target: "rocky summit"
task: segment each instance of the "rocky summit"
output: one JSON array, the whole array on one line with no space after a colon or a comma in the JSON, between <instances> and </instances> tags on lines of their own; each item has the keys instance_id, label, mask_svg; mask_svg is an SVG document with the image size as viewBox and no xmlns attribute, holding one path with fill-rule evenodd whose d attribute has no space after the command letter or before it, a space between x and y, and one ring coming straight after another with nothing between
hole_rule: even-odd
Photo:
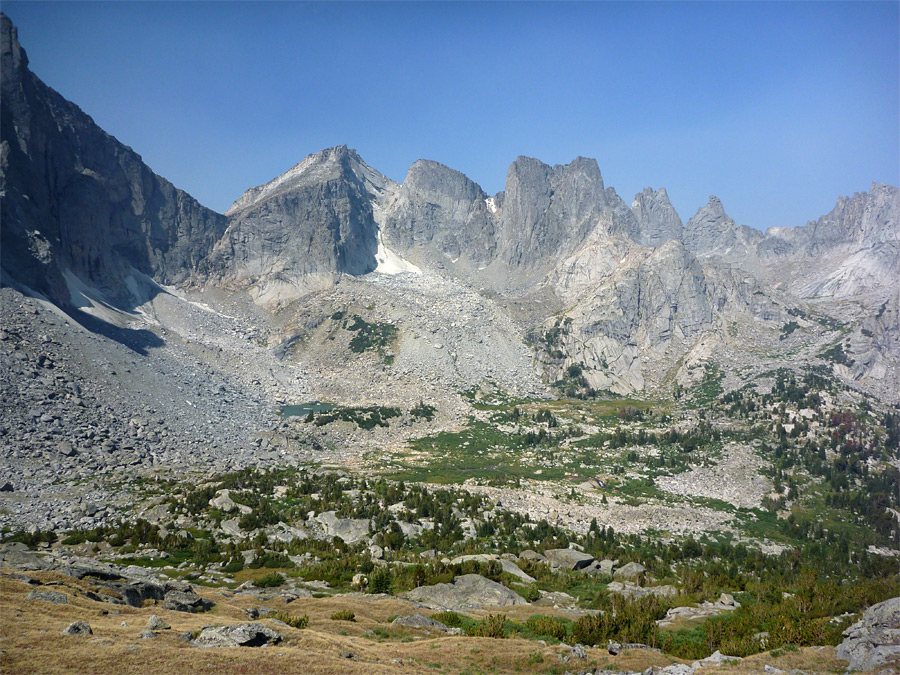
<instances>
[{"instance_id":1,"label":"rocky summit","mask_svg":"<svg viewBox=\"0 0 900 675\"><path fill-rule=\"evenodd\" d=\"M0 99L0 581L3 672L173 672L201 668L224 672L427 672L448 663L462 672L656 673L889 671L897 663L900 527L900 189L884 184L838 200L833 211L798 227L761 229L734 221L715 195L691 216L677 213L665 188L646 188L629 202L605 182L597 160L581 157L561 166L522 156L509 165L504 190L491 195L462 173L433 160L416 160L401 184L387 178L346 145L314 152L280 175L245 191L224 214L213 212L151 170L139 156L33 74L12 22L2 15L2 95Z\"/></svg>"}]
</instances>

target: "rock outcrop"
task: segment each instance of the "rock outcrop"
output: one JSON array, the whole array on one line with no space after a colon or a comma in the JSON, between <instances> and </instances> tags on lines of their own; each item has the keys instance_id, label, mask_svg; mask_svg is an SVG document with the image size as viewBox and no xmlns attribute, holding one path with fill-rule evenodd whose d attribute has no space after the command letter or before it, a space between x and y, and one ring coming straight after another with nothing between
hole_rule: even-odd
<instances>
[{"instance_id":1,"label":"rock outcrop","mask_svg":"<svg viewBox=\"0 0 900 675\"><path fill-rule=\"evenodd\" d=\"M431 609L453 611L464 611L490 607L504 607L527 604L524 598L502 585L476 574L469 574L456 577L452 583L441 583L430 586L423 586L406 593L404 597Z\"/></svg>"},{"instance_id":2,"label":"rock outcrop","mask_svg":"<svg viewBox=\"0 0 900 675\"><path fill-rule=\"evenodd\" d=\"M683 241L687 249L699 256L717 255L739 260L745 258L748 251L751 251L762 238L762 233L746 226L739 226L726 213L720 200L714 195L709 197L708 203L699 209L684 227Z\"/></svg>"},{"instance_id":3,"label":"rock outcrop","mask_svg":"<svg viewBox=\"0 0 900 675\"><path fill-rule=\"evenodd\" d=\"M387 242L408 254L415 248L431 249L455 262L462 256L475 263L482 264L492 260L496 247L496 227L495 206L480 187L463 174L434 161L418 160L410 168L384 218L383 231Z\"/></svg>"},{"instance_id":4,"label":"rock outcrop","mask_svg":"<svg viewBox=\"0 0 900 675\"><path fill-rule=\"evenodd\" d=\"M266 184L247 190L228 211L229 221L227 230L200 267L201 278L230 289L246 289L260 304L276 304L293 299L309 291L330 286L339 274L361 275L375 270L378 244L372 197L387 187L389 181L363 162L354 150L341 146L307 156L301 163Z\"/></svg>"},{"instance_id":5,"label":"rock outcrop","mask_svg":"<svg viewBox=\"0 0 900 675\"><path fill-rule=\"evenodd\" d=\"M867 609L860 620L845 630L843 634L845 638L837 648L836 657L849 661L848 669L855 671L878 671L895 672L894 668L900 668L900 597L895 597L877 604Z\"/></svg>"},{"instance_id":6,"label":"rock outcrop","mask_svg":"<svg viewBox=\"0 0 900 675\"><path fill-rule=\"evenodd\" d=\"M681 241L683 236L683 224L677 212L671 203L665 188L655 190L646 187L642 192L636 195L631 207L638 226L635 239L638 243L648 246L657 247L669 241Z\"/></svg>"},{"instance_id":7,"label":"rock outcrop","mask_svg":"<svg viewBox=\"0 0 900 675\"><path fill-rule=\"evenodd\" d=\"M228 626L217 626L205 628L193 642L194 646L203 648L218 647L259 647L272 644L277 644L284 639L278 632L258 622L247 622Z\"/></svg>"},{"instance_id":8,"label":"rock outcrop","mask_svg":"<svg viewBox=\"0 0 900 675\"><path fill-rule=\"evenodd\" d=\"M46 85L29 70L27 55L10 20L4 15L0 19L2 46L2 91L0 95L0 215L3 224L0 251L5 284L12 280L41 293L61 306L72 306L69 272L121 305L132 306L137 302L133 290L140 277L133 274L134 270L166 284L184 281L226 229L226 218L200 205L196 200L150 170L136 153L99 128L87 114Z\"/></svg>"}]
</instances>

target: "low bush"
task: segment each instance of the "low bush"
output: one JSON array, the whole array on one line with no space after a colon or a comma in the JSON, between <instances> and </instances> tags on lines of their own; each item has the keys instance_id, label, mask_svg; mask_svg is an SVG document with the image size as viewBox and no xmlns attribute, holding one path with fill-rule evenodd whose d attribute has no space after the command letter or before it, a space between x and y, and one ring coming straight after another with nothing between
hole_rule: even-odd
<instances>
[{"instance_id":1,"label":"low bush","mask_svg":"<svg viewBox=\"0 0 900 675\"><path fill-rule=\"evenodd\" d=\"M344 621L355 622L355 613L349 610L341 610L331 615L331 620L336 621Z\"/></svg>"},{"instance_id":2,"label":"low bush","mask_svg":"<svg viewBox=\"0 0 900 675\"><path fill-rule=\"evenodd\" d=\"M505 638L504 626L506 622L506 616L489 614L485 619L471 626L466 629L466 635L477 637L500 638Z\"/></svg>"},{"instance_id":3,"label":"low bush","mask_svg":"<svg viewBox=\"0 0 900 675\"><path fill-rule=\"evenodd\" d=\"M309 623L309 618L307 615L299 616L294 616L283 612L279 612L273 617L276 619L296 629L305 629Z\"/></svg>"},{"instance_id":4,"label":"low bush","mask_svg":"<svg viewBox=\"0 0 900 675\"><path fill-rule=\"evenodd\" d=\"M281 586L284 582L282 575L276 572L272 572L258 578L253 581L253 585L260 588Z\"/></svg>"}]
</instances>

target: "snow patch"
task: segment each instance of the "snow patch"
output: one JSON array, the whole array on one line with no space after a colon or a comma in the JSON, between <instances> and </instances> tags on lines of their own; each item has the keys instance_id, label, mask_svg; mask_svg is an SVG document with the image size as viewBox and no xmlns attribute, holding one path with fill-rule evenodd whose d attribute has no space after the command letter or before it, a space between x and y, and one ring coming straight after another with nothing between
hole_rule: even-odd
<instances>
[{"instance_id":1,"label":"snow patch","mask_svg":"<svg viewBox=\"0 0 900 675\"><path fill-rule=\"evenodd\" d=\"M421 269L409 262L403 259L384 245L382 234L379 229L378 236L378 246L376 254L376 258L377 266L375 271L382 274L391 275L406 273L421 275L422 273Z\"/></svg>"},{"instance_id":2,"label":"snow patch","mask_svg":"<svg viewBox=\"0 0 900 675\"><path fill-rule=\"evenodd\" d=\"M485 199L485 203L487 207L492 214L496 214L499 210L494 197L489 197Z\"/></svg>"}]
</instances>

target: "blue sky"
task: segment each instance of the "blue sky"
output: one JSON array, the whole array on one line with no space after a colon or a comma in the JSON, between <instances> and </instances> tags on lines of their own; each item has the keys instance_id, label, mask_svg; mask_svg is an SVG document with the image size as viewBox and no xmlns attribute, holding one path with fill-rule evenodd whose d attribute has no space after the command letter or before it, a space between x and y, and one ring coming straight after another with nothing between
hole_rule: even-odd
<instances>
[{"instance_id":1,"label":"blue sky","mask_svg":"<svg viewBox=\"0 0 900 675\"><path fill-rule=\"evenodd\" d=\"M33 72L83 109L102 127L141 154L150 167L209 206L223 212L246 188L270 180L312 152L341 143L357 149L369 164L399 182L416 158L434 159L467 174L490 194L503 189L508 165L520 154L550 163L565 163L580 155L597 158L605 179L628 203L644 186L665 187L685 222L714 193L736 221L756 227L800 225L831 210L837 197L868 189L872 181L900 184L900 2L658 3L188 3L68 3L3 1L2 9L17 26Z\"/></svg>"}]
</instances>

